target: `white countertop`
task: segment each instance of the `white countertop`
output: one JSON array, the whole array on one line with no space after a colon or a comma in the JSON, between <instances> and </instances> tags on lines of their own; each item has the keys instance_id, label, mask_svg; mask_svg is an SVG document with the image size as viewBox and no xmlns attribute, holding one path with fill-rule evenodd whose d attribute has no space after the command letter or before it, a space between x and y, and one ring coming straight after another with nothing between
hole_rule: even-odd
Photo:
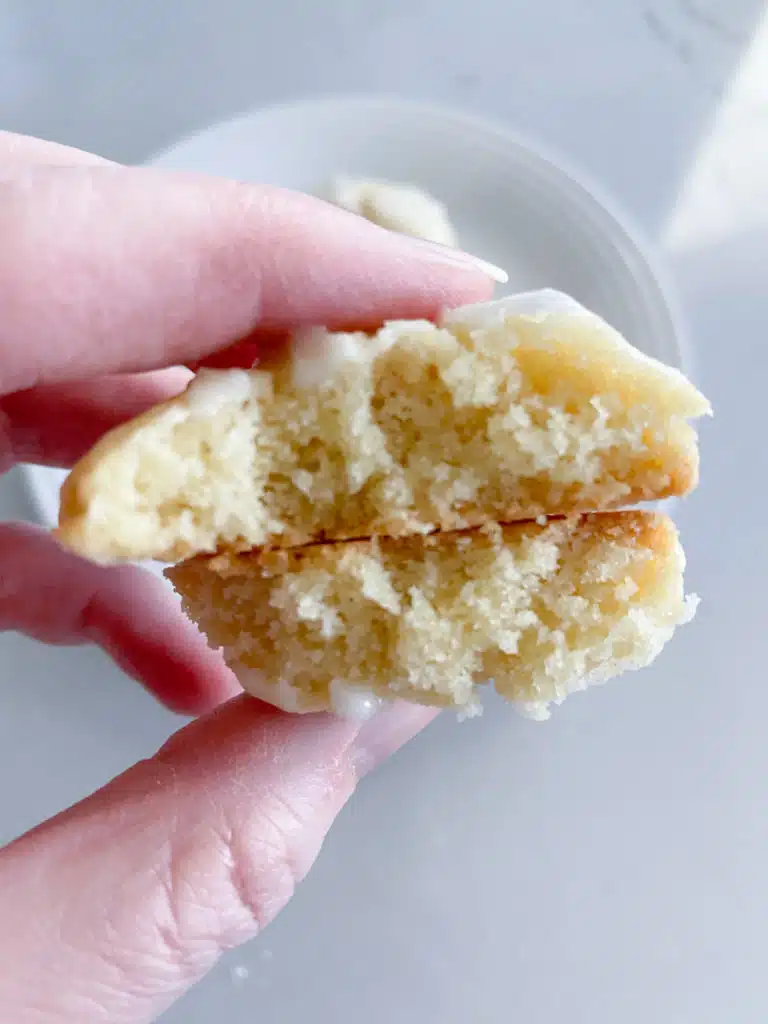
<instances>
[{"instance_id":1,"label":"white countertop","mask_svg":"<svg viewBox=\"0 0 768 1024\"><path fill-rule=\"evenodd\" d=\"M666 255L689 325L698 379L717 416L703 428L703 485L678 514L689 557L691 587L703 596L697 623L680 633L657 668L569 703L544 727L521 721L504 709L461 727L447 717L363 784L292 905L259 941L231 957L163 1019L194 1024L209 1020L401 1024L561 1024L711 1024L763 1022L768 1011L768 985L763 964L768 915L768 727L768 687L760 639L768 626L768 550L761 516L768 493L762 431L768 344L768 20L763 0L477 0L332 0L258 5L249 0L139 0L121 5L92 0L0 2L0 124L136 162L186 132L239 111L290 96L329 91L385 91L462 106L502 119L570 159L611 191ZM0 840L7 839L81 796L158 745L175 723L95 651L51 650L14 636L3 636ZM12 474L0 487L2 518L26 513L17 478ZM445 779L474 780L473 800L452 802ZM568 815L542 815L551 793L568 794Z\"/></svg>"}]
</instances>

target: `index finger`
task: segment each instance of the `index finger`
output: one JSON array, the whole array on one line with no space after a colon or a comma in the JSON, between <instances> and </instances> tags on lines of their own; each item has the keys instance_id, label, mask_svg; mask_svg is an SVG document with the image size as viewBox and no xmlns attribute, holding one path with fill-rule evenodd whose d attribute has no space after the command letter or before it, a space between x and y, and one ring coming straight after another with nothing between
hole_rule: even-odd
<instances>
[{"instance_id":1,"label":"index finger","mask_svg":"<svg viewBox=\"0 0 768 1024\"><path fill-rule=\"evenodd\" d=\"M311 324L376 323L388 318L433 317L441 308L487 297L493 270L463 254L389 232L314 198L276 188L106 165L82 167L33 168L0 184L0 310L0 387L5 393L57 380L81 378L104 372L132 372L198 360L251 334L256 328L285 329Z\"/></svg>"},{"instance_id":2,"label":"index finger","mask_svg":"<svg viewBox=\"0 0 768 1024\"><path fill-rule=\"evenodd\" d=\"M17 173L21 167L32 165L66 166L83 165L109 165L113 162L95 154L54 142L0 130L0 162L3 172Z\"/></svg>"}]
</instances>

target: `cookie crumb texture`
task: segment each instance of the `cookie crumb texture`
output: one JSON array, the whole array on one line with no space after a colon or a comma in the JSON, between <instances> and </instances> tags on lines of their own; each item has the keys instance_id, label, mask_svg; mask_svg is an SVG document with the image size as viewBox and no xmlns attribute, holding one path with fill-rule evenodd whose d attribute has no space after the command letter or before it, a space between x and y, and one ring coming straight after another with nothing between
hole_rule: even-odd
<instances>
[{"instance_id":1,"label":"cookie crumb texture","mask_svg":"<svg viewBox=\"0 0 768 1024\"><path fill-rule=\"evenodd\" d=\"M571 692L650 663L678 625L692 617L696 601L683 595L684 558L674 525L667 517L639 511L604 514L419 537L313 545L304 548L197 557L166 571L186 608L249 691L291 711L336 709L340 693L366 700L399 698L476 713L482 688L489 684L532 717L547 717L549 704L560 702Z\"/></svg>"},{"instance_id":2,"label":"cookie crumb texture","mask_svg":"<svg viewBox=\"0 0 768 1024\"><path fill-rule=\"evenodd\" d=\"M520 296L451 313L442 326L416 321L389 323L374 334L311 331L297 339L290 362L251 371L206 371L182 395L107 435L75 469L63 487L58 537L69 547L99 562L151 558L171 562L202 552L297 546L320 541L423 534L581 511L603 510L689 492L698 479L698 441L689 420L708 412L708 403L682 375L640 354L603 321L572 303L553 301L550 310L520 312ZM381 572L395 584L395 565L388 562ZM353 570L334 553L345 580ZM415 629L419 610L408 607ZM327 601L338 592L328 583Z\"/></svg>"}]
</instances>

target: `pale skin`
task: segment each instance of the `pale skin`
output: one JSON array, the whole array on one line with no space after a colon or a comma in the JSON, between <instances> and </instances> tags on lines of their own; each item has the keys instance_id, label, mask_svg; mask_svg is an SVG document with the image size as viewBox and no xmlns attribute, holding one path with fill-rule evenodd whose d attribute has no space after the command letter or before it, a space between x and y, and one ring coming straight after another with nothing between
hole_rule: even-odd
<instances>
[{"instance_id":1,"label":"pale skin","mask_svg":"<svg viewBox=\"0 0 768 1024\"><path fill-rule=\"evenodd\" d=\"M97 643L166 706L197 717L158 751L93 795L0 850L0 1018L22 1024L151 1021L215 964L222 952L255 936L284 906L318 854L324 836L361 777L428 724L431 711L397 705L362 726L323 715L289 716L240 693L231 675L179 610L159 581L133 567L97 567L62 551L43 530L9 523L0 527L0 629L21 631L50 644ZM22 460L68 467L107 429L181 389L190 374L181 365L246 365L297 325L373 325L385 318L434 317L443 307L488 297L491 282L472 261L383 231L313 199L265 187L121 168L94 156L43 141L0 134L0 471Z\"/></svg>"}]
</instances>

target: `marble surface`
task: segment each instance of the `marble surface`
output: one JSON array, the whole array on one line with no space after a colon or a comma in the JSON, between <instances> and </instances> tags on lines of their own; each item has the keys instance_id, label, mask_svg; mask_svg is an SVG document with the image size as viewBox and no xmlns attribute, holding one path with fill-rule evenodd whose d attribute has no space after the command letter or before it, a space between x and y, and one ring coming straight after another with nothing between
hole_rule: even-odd
<instances>
[{"instance_id":1,"label":"marble surface","mask_svg":"<svg viewBox=\"0 0 768 1024\"><path fill-rule=\"evenodd\" d=\"M750 1024L765 1020L768 990L762 958L768 919L765 657L759 642L766 624L768 552L760 510L768 497L763 444L764 376L768 370L768 19L763 0L488 0L380 0L262 5L246 0L140 0L120 5L93 0L0 2L0 124L136 162L180 135L250 107L305 93L382 90L462 106L501 118L570 158L610 190L665 253L686 313L700 384L713 402L717 418L703 429L703 487L678 513L689 553L691 586L703 596L698 621L679 636L658 667L631 681L571 702L544 728L520 721L502 709L469 726L443 720L366 783L344 814L300 895L261 940L231 956L164 1018L169 1021L390 1022L588 1024ZM3 636L0 730L0 840L9 838L94 788L157 746L176 724L93 650L52 651L16 636ZM2 518L21 517L29 511L14 474L0 489ZM548 816L545 807L554 792L568 794L568 815ZM469 800L452 800L452 782L474 782ZM745 485L754 513L737 511Z\"/></svg>"}]
</instances>

